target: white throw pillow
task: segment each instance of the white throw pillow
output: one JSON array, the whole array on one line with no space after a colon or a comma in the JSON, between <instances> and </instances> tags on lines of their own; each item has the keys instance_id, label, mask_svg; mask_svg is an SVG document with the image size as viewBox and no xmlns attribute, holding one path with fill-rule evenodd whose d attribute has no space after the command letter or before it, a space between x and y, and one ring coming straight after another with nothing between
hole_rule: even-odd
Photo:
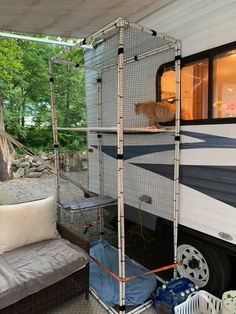
<instances>
[{"instance_id":1,"label":"white throw pillow","mask_svg":"<svg viewBox=\"0 0 236 314\"><path fill-rule=\"evenodd\" d=\"M0 205L0 254L28 244L48 239L58 238L60 236L56 228L56 205L54 197L49 197L45 199L20 204L8 205Z\"/></svg>"}]
</instances>

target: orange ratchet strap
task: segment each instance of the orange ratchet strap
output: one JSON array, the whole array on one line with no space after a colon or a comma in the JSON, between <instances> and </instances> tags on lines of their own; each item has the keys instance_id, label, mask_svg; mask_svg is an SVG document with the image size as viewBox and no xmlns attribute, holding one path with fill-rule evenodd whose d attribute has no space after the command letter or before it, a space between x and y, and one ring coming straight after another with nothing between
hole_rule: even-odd
<instances>
[{"instance_id":1,"label":"orange ratchet strap","mask_svg":"<svg viewBox=\"0 0 236 314\"><path fill-rule=\"evenodd\" d=\"M130 276L123 278L119 276L113 272L111 271L104 265L100 262L94 258L90 256L91 259L102 269L107 273L118 281L121 282L127 282L131 280L133 280L139 277L139 276L148 275L160 272L171 269L178 267L176 263L174 264L169 265L154 269L155 270L148 271L144 273L138 275L132 276Z\"/></svg>"}]
</instances>

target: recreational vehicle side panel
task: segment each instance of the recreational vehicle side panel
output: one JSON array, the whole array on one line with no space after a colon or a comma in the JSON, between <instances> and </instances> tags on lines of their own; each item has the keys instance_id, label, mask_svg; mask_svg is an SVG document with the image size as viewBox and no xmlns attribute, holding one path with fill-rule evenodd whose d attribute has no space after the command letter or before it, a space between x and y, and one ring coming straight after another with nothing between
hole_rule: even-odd
<instances>
[{"instance_id":1,"label":"recreational vehicle side panel","mask_svg":"<svg viewBox=\"0 0 236 314\"><path fill-rule=\"evenodd\" d=\"M161 32L164 32L182 41L182 55L183 57L205 50L235 41L235 28L236 2L233 0L224 0L206 1L198 0L190 1L176 0L178 1L173 1L162 8L143 18L140 23Z\"/></svg>"},{"instance_id":2,"label":"recreational vehicle side panel","mask_svg":"<svg viewBox=\"0 0 236 314\"><path fill-rule=\"evenodd\" d=\"M223 234L228 235L228 240L232 243L236 243L236 232L235 228L236 214L236 198L235 194L236 188L236 136L234 124L205 125L185 126L181 127L181 155L180 178L180 223L183 225L207 234L222 239Z\"/></svg>"}]
</instances>

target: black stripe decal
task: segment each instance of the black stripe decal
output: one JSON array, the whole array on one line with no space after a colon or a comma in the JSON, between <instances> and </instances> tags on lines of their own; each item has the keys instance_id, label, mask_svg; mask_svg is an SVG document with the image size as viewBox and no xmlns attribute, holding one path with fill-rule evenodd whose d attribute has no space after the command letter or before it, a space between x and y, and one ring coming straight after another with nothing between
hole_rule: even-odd
<instances>
[{"instance_id":1,"label":"black stripe decal","mask_svg":"<svg viewBox=\"0 0 236 314\"><path fill-rule=\"evenodd\" d=\"M180 174L179 179L180 183L225 203L234 207L236 207L236 166L204 166L180 165ZM146 170L150 171L165 177L169 179L173 180L174 174L174 166L165 164L154 164L136 163L132 163L135 165Z\"/></svg>"}]
</instances>

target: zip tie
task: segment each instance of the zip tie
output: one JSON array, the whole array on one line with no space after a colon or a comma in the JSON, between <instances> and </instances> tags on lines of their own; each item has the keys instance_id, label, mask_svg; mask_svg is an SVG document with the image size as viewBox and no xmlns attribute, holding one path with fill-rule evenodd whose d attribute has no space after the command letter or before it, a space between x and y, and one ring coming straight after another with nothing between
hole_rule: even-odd
<instances>
[{"instance_id":1,"label":"zip tie","mask_svg":"<svg viewBox=\"0 0 236 314\"><path fill-rule=\"evenodd\" d=\"M177 55L176 57L175 55L175 61L180 60L181 60L181 55Z\"/></svg>"},{"instance_id":2,"label":"zip tie","mask_svg":"<svg viewBox=\"0 0 236 314\"><path fill-rule=\"evenodd\" d=\"M152 32L153 37L154 36L157 36L157 32L155 30L151 30Z\"/></svg>"},{"instance_id":3,"label":"zip tie","mask_svg":"<svg viewBox=\"0 0 236 314\"><path fill-rule=\"evenodd\" d=\"M119 307L119 311L125 311L126 310L126 306L124 305L120 306Z\"/></svg>"},{"instance_id":4,"label":"zip tie","mask_svg":"<svg viewBox=\"0 0 236 314\"><path fill-rule=\"evenodd\" d=\"M118 55L124 53L124 48L122 47L121 46L118 50Z\"/></svg>"}]
</instances>

